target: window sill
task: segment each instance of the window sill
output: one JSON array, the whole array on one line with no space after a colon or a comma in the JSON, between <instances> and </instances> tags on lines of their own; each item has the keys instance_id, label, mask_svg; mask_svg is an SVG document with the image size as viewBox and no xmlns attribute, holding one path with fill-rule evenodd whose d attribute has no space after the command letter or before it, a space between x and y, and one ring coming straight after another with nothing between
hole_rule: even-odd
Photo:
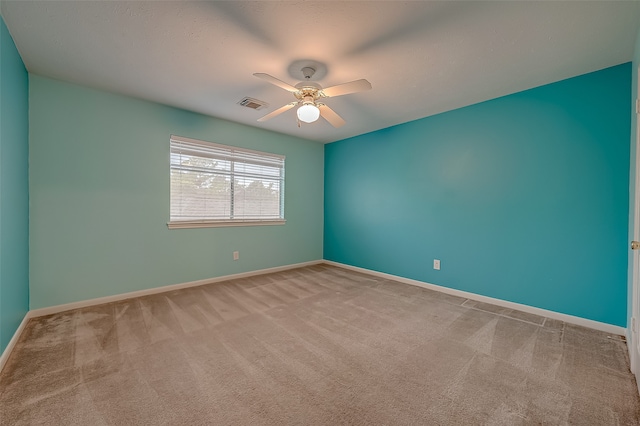
<instances>
[{"instance_id":1,"label":"window sill","mask_svg":"<svg viewBox=\"0 0 640 426\"><path fill-rule=\"evenodd\" d=\"M202 228L217 227L227 227L250 226L279 225L284 225L287 221L283 219L274 219L272 220L214 220L208 221L204 220L188 221L181 221L167 222L168 229Z\"/></svg>"}]
</instances>

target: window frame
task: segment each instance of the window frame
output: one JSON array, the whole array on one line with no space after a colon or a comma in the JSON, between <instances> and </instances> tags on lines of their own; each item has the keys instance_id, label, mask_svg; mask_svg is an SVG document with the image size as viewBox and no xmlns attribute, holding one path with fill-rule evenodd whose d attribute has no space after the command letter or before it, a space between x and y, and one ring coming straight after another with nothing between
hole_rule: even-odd
<instances>
[{"instance_id":1,"label":"window frame","mask_svg":"<svg viewBox=\"0 0 640 426\"><path fill-rule=\"evenodd\" d=\"M284 203L285 181L285 156L266 152L247 149L234 146L214 143L175 135L171 135L169 149L169 214L170 218L167 224L169 229L201 228L212 227L227 227L273 225L284 225L286 221L284 214L285 207ZM230 211L233 211L234 199L234 180L235 175L234 166L236 162L241 162L242 155L258 157L262 156L270 162L277 162L278 158L281 162L279 182L280 191L279 204L280 218L233 218L213 219L171 220L172 192L171 172L174 168L171 157L175 149L180 149L174 143L183 144L183 150L187 146L194 146L204 151L210 149L211 158L216 158L214 154L224 152L227 160L231 162L228 174L230 178ZM245 159L244 163L252 164Z\"/></svg>"}]
</instances>

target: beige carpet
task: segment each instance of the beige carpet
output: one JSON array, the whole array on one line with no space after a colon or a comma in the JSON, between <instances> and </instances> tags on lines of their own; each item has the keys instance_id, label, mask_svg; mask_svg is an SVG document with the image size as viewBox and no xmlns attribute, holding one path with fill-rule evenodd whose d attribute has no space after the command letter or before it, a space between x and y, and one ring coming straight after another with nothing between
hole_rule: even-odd
<instances>
[{"instance_id":1,"label":"beige carpet","mask_svg":"<svg viewBox=\"0 0 640 426\"><path fill-rule=\"evenodd\" d=\"M622 338L528 314L484 304L325 265L311 267L199 287L82 309L31 320L0 377L0 424L5 425L283 425L379 425L503 425L538 424L631 425L640 423L640 403Z\"/></svg>"}]
</instances>

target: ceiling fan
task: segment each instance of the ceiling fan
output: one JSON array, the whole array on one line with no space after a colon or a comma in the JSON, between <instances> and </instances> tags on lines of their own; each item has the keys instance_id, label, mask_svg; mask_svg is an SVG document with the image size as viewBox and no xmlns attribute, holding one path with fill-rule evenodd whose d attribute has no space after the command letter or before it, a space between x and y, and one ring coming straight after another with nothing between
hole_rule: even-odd
<instances>
[{"instance_id":1,"label":"ceiling fan","mask_svg":"<svg viewBox=\"0 0 640 426\"><path fill-rule=\"evenodd\" d=\"M254 73L253 75L292 93L297 100L285 105L274 111L258 119L261 122L268 120L296 106L299 106L297 113L298 120L307 123L311 123L316 121L321 116L333 126L337 128L342 126L346 123L345 120L325 104L319 101L322 98L334 97L369 90L373 87L366 79L357 80L323 89L319 84L309 81L317 71L311 67L303 67L301 71L306 81L301 82L294 86L288 84L266 73Z\"/></svg>"}]
</instances>

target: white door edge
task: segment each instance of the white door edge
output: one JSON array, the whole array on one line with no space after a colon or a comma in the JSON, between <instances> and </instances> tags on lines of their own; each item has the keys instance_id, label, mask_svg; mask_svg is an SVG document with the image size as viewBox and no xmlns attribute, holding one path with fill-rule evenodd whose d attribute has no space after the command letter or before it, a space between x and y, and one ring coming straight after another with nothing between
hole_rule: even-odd
<instances>
[{"instance_id":1,"label":"white door edge","mask_svg":"<svg viewBox=\"0 0 640 426\"><path fill-rule=\"evenodd\" d=\"M640 373L640 323L639 325L640 314L640 250L633 250L632 259L632 293L631 332L629 333L631 340L628 344L630 355L630 369L637 377ZM640 241L640 120L638 120L638 108L640 96L640 90L635 95L635 99L636 129L636 142L635 171L634 218L633 240ZM640 83L640 67L637 71L638 77ZM640 392L640 384L638 386Z\"/></svg>"}]
</instances>

